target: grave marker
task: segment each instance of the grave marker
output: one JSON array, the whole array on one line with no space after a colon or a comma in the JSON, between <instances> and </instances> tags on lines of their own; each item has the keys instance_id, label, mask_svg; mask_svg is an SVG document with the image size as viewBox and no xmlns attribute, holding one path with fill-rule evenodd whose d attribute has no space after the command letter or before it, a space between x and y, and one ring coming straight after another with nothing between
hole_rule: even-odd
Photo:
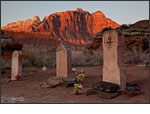
<instances>
[{"instance_id":1,"label":"grave marker","mask_svg":"<svg viewBox=\"0 0 150 114\"><path fill-rule=\"evenodd\" d=\"M103 71L102 69L103 75L103 81L109 82L117 84L119 84L121 90L124 90L126 87L126 81L125 68L123 60L125 58L123 57L124 51L124 38L123 34L119 31L113 30L109 30L111 31L107 31L103 33L103 43L102 41L103 45Z\"/></svg>"},{"instance_id":2,"label":"grave marker","mask_svg":"<svg viewBox=\"0 0 150 114\"><path fill-rule=\"evenodd\" d=\"M61 44L57 47L56 54L56 76L60 76L67 77L71 76L72 63L71 60L71 52L68 47L66 47L63 43L59 43Z\"/></svg>"},{"instance_id":3,"label":"grave marker","mask_svg":"<svg viewBox=\"0 0 150 114\"><path fill-rule=\"evenodd\" d=\"M22 73L22 52L20 51L14 51L12 54L12 62L11 75L11 80L18 80L15 78L17 74Z\"/></svg>"}]
</instances>

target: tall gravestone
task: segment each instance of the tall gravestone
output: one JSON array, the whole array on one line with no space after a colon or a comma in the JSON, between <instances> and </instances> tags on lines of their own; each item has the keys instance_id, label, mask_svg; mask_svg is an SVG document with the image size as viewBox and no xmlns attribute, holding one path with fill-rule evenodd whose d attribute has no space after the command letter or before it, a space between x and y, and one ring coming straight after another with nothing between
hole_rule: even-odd
<instances>
[{"instance_id":1,"label":"tall gravestone","mask_svg":"<svg viewBox=\"0 0 150 114\"><path fill-rule=\"evenodd\" d=\"M14 51L12 54L12 62L11 75L11 80L16 80L16 78L15 78L17 74L21 73L22 71L22 52L20 51Z\"/></svg>"},{"instance_id":2,"label":"tall gravestone","mask_svg":"<svg viewBox=\"0 0 150 114\"><path fill-rule=\"evenodd\" d=\"M71 52L69 48L62 43L59 43L61 44L57 47L56 52L56 76L60 76L67 77L71 76L71 70L72 66L71 57Z\"/></svg>"},{"instance_id":3,"label":"tall gravestone","mask_svg":"<svg viewBox=\"0 0 150 114\"><path fill-rule=\"evenodd\" d=\"M113 30L109 30L111 31L107 31L103 33L103 42L102 40L103 48L103 71L102 69L103 75L103 81L109 82L117 84L121 85L120 86L120 88L121 90L125 90L126 86L126 81L125 68L123 60L124 58L124 35L119 31Z\"/></svg>"}]
</instances>

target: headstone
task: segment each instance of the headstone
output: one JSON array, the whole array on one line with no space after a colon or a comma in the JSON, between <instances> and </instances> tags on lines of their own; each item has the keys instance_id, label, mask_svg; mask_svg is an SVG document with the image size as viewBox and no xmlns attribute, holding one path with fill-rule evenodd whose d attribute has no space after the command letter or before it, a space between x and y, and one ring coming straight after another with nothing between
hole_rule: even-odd
<instances>
[{"instance_id":1,"label":"headstone","mask_svg":"<svg viewBox=\"0 0 150 114\"><path fill-rule=\"evenodd\" d=\"M114 83L119 85L120 86L120 90L125 90L126 86L126 81L125 68L123 60L124 58L124 38L123 34L119 31L114 30L110 30L103 33L103 71L102 69L103 75L103 81Z\"/></svg>"},{"instance_id":2,"label":"headstone","mask_svg":"<svg viewBox=\"0 0 150 114\"><path fill-rule=\"evenodd\" d=\"M20 51L14 51L12 54L12 63L11 76L11 80L18 80L14 77L16 77L16 75L22 72L22 52Z\"/></svg>"},{"instance_id":3,"label":"headstone","mask_svg":"<svg viewBox=\"0 0 150 114\"><path fill-rule=\"evenodd\" d=\"M72 67L71 56L71 52L68 47L66 47L63 43L59 43L61 44L57 47L56 54L56 75L59 76L67 77L71 76Z\"/></svg>"}]
</instances>

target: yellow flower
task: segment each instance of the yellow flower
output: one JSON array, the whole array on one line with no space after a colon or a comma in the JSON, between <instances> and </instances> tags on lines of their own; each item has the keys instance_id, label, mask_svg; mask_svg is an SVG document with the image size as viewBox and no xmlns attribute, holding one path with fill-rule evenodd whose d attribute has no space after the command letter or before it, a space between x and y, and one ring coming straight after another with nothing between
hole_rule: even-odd
<instances>
[{"instance_id":1,"label":"yellow flower","mask_svg":"<svg viewBox=\"0 0 150 114\"><path fill-rule=\"evenodd\" d=\"M74 94L78 95L77 94L79 93L79 89L82 89L84 87L80 84L74 84Z\"/></svg>"},{"instance_id":2,"label":"yellow flower","mask_svg":"<svg viewBox=\"0 0 150 114\"><path fill-rule=\"evenodd\" d=\"M85 75L86 74L81 73L83 74L79 74L77 78L77 81L84 81Z\"/></svg>"}]
</instances>

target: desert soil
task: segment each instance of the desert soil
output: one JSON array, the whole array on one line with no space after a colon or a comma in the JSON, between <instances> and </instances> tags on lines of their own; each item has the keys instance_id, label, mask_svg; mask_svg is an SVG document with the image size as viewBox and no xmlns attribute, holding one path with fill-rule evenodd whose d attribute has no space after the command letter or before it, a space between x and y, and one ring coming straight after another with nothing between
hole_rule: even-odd
<instances>
[{"instance_id":1,"label":"desert soil","mask_svg":"<svg viewBox=\"0 0 150 114\"><path fill-rule=\"evenodd\" d=\"M55 88L41 88L41 84L47 81L49 77L53 77L56 76L56 69L54 68L50 68L46 71L45 72L40 69L42 68L23 68L23 80L19 81L11 81L9 82L8 80L10 76L11 72L10 70L6 70L6 73L2 73L1 82L1 102L4 103L149 103L149 69L145 67L141 67L134 65L129 65L126 67L127 77L127 81L130 82L134 82L140 85L143 94L132 97L128 97L124 95L121 95L115 98L108 100L101 99L96 95L92 95L86 96L86 91L91 88L92 83L100 81L100 78L102 74L102 66L88 67L74 67L78 70L82 70L81 69L85 71L86 76L85 80L83 84L84 87L82 91L81 90L81 95L74 95L73 91L73 87L69 87L59 86ZM75 77L75 75L72 71L72 77Z\"/></svg>"}]
</instances>

